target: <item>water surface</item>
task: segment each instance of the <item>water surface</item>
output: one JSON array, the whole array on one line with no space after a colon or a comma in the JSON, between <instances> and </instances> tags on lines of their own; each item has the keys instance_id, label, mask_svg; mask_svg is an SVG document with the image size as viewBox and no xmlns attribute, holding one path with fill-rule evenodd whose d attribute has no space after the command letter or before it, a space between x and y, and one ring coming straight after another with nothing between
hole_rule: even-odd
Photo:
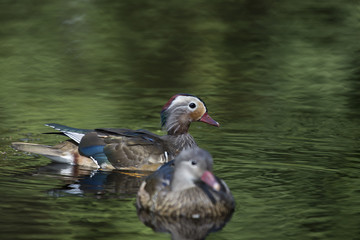
<instances>
[{"instance_id":1,"label":"water surface","mask_svg":"<svg viewBox=\"0 0 360 240\"><path fill-rule=\"evenodd\" d=\"M66 138L60 136L40 134L50 131L44 124L54 122L81 128L109 127L142 128L161 134L159 114L162 106L174 94L184 92L197 95L206 102L210 115L222 124L220 129L194 122L190 130L199 145L209 151L215 159L214 173L226 181L236 199L236 210L228 223L220 230L209 234L206 239L356 239L360 237L360 165L359 70L360 4L353 2L271 1L169 1L162 3L143 1L130 2L108 1L39 1L31 0L26 2L2 1L0 23L0 85L0 190L2 194L0 201L0 239L169 239L171 234L155 231L141 222L135 208L136 189L141 179L118 172L97 175L77 168L50 165L48 158L16 152L10 146L11 141L24 141L55 144ZM89 176L96 176L99 184L88 183Z\"/></svg>"}]
</instances>

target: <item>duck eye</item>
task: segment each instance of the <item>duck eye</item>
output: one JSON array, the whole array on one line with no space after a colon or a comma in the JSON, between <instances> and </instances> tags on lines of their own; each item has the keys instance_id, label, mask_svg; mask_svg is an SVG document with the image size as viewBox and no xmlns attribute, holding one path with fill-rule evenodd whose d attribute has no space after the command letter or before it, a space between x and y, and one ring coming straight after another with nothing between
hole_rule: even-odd
<instances>
[{"instance_id":1,"label":"duck eye","mask_svg":"<svg viewBox=\"0 0 360 240\"><path fill-rule=\"evenodd\" d=\"M196 104L192 102L192 103L189 104L189 106L192 110L193 109L196 107Z\"/></svg>"},{"instance_id":2,"label":"duck eye","mask_svg":"<svg viewBox=\"0 0 360 240\"><path fill-rule=\"evenodd\" d=\"M191 160L191 164L194 165L198 164L197 163L195 160Z\"/></svg>"}]
</instances>

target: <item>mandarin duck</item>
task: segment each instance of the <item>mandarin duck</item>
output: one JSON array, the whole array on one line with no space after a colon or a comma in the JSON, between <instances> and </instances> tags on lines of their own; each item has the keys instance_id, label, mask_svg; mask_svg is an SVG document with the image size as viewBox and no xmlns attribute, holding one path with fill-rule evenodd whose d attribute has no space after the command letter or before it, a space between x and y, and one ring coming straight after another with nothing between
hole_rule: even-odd
<instances>
[{"instance_id":1,"label":"mandarin duck","mask_svg":"<svg viewBox=\"0 0 360 240\"><path fill-rule=\"evenodd\" d=\"M219 127L219 123L212 119L209 115L204 102L198 97L188 94L175 94L163 107L161 113L161 122L162 128L166 130L168 134L161 136L157 135L146 130L138 130L107 128L98 128L93 130L73 128L58 124L52 123L46 125L59 131L71 139L54 146L50 146L30 143L18 142L12 143L12 147L18 150L42 155L49 158L55 162L72 164L92 168L100 168L104 170L119 169L147 170L153 171L176 156L183 149L197 146L194 139L188 132L191 122L200 121L215 126Z\"/></svg>"},{"instance_id":2,"label":"mandarin duck","mask_svg":"<svg viewBox=\"0 0 360 240\"><path fill-rule=\"evenodd\" d=\"M136 203L138 210L143 210L164 216L195 218L223 217L231 214L234 210L235 205L233 197L225 182L212 174L212 168L213 160L210 154L204 150L197 147L183 150L175 159L163 165L156 171L147 177L140 187L137 195L137 199Z\"/></svg>"}]
</instances>

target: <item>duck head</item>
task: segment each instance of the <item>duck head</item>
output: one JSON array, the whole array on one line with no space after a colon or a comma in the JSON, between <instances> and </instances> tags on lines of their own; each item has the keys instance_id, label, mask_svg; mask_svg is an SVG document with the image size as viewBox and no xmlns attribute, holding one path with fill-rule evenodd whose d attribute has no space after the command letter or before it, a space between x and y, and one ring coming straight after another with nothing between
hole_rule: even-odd
<instances>
[{"instance_id":1,"label":"duck head","mask_svg":"<svg viewBox=\"0 0 360 240\"><path fill-rule=\"evenodd\" d=\"M211 187L214 191L219 191L221 187L219 183L216 179L212 172L212 168L213 160L209 152L206 151L197 147L183 150L174 160L174 176L171 183L171 187L172 191L178 191L186 189L195 186L196 181L202 181Z\"/></svg>"},{"instance_id":2,"label":"duck head","mask_svg":"<svg viewBox=\"0 0 360 240\"><path fill-rule=\"evenodd\" d=\"M161 113L161 122L162 126L170 135L183 134L187 132L191 122L200 121L214 126L219 127L219 123L212 119L209 115L206 107L204 102L199 98L195 96L188 94L175 94L163 107Z\"/></svg>"}]
</instances>

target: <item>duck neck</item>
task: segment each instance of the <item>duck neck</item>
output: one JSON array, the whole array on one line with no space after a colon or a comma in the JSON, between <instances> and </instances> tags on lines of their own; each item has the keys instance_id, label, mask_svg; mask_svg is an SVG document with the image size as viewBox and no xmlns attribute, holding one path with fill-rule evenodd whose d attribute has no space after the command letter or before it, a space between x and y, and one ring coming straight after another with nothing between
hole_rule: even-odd
<instances>
[{"instance_id":1,"label":"duck neck","mask_svg":"<svg viewBox=\"0 0 360 240\"><path fill-rule=\"evenodd\" d=\"M193 137L188 133L185 133L183 134L172 135L170 134L163 136L167 139L165 139L168 144L168 148L174 156L175 156L180 153L183 149L190 148L197 146L197 145Z\"/></svg>"},{"instance_id":2,"label":"duck neck","mask_svg":"<svg viewBox=\"0 0 360 240\"><path fill-rule=\"evenodd\" d=\"M180 135L187 134L190 126L190 122L186 123L175 122L173 123L168 125L166 129L169 136L170 135Z\"/></svg>"},{"instance_id":3,"label":"duck neck","mask_svg":"<svg viewBox=\"0 0 360 240\"><path fill-rule=\"evenodd\" d=\"M163 128L167 131L168 135L178 135L187 133L189 129L191 122L187 116L186 114L185 114L181 111L177 111L173 112L170 114L169 110L165 111L162 111L161 116L161 123Z\"/></svg>"},{"instance_id":4,"label":"duck neck","mask_svg":"<svg viewBox=\"0 0 360 240\"><path fill-rule=\"evenodd\" d=\"M196 186L194 183L192 178L187 171L181 171L179 168L178 170L174 172L174 175L171 181L171 191L182 191L189 188Z\"/></svg>"}]
</instances>

